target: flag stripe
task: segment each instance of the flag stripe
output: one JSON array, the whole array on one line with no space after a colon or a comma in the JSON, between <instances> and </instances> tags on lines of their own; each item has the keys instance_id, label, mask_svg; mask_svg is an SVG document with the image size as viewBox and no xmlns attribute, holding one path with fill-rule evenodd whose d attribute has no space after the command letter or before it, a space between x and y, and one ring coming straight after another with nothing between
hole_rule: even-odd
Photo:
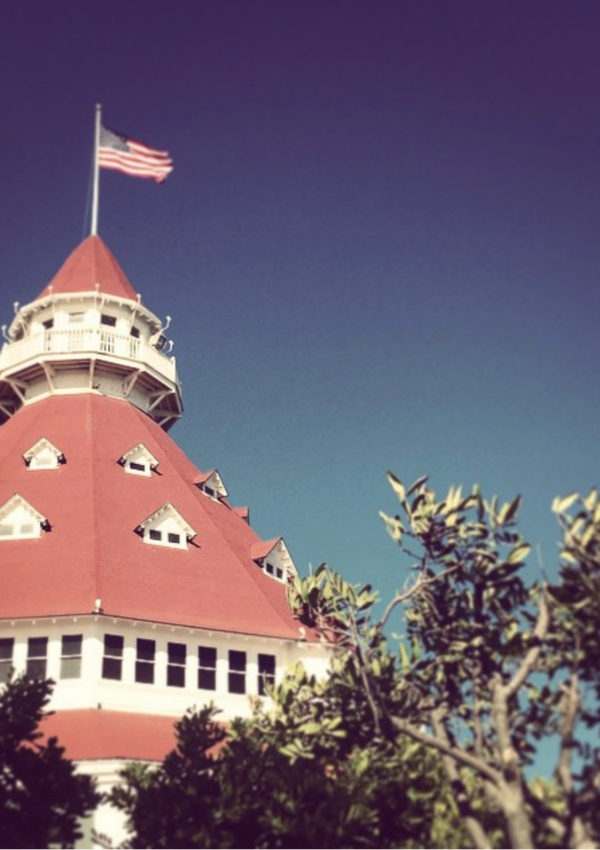
<instances>
[{"instance_id":1,"label":"flag stripe","mask_svg":"<svg viewBox=\"0 0 600 850\"><path fill-rule=\"evenodd\" d=\"M139 165L143 167L154 168L161 170L172 168L172 160L168 160L156 161L146 157L143 158L136 155L124 154L122 152L109 149L100 148L99 153L99 160L102 164L102 160L113 160L118 159L125 163L130 163L133 165Z\"/></svg>"},{"instance_id":2,"label":"flag stripe","mask_svg":"<svg viewBox=\"0 0 600 850\"><path fill-rule=\"evenodd\" d=\"M151 148L142 143L124 136L105 127L101 127L98 151L98 166L113 169L132 176L153 178L158 182L163 182L173 169L172 160L168 152Z\"/></svg>"},{"instance_id":3,"label":"flag stripe","mask_svg":"<svg viewBox=\"0 0 600 850\"><path fill-rule=\"evenodd\" d=\"M133 170L129 167L125 166L121 163L115 162L110 163L106 162L100 163L102 167L110 170L114 170L130 176L151 178L160 183L165 181L169 173L159 174L152 172L148 172Z\"/></svg>"},{"instance_id":4,"label":"flag stripe","mask_svg":"<svg viewBox=\"0 0 600 850\"><path fill-rule=\"evenodd\" d=\"M124 170L128 170L133 174L147 174L152 176L165 174L165 176L172 171L172 167L157 167L131 162L120 157L106 156L101 155L99 159L99 164L103 167L112 167L118 165Z\"/></svg>"}]
</instances>

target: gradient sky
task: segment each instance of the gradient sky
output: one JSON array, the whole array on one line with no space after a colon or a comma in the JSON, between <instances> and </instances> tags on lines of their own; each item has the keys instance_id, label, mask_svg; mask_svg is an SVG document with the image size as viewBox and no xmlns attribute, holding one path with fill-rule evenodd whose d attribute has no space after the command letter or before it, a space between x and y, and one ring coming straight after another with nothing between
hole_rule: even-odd
<instances>
[{"instance_id":1,"label":"gradient sky","mask_svg":"<svg viewBox=\"0 0 600 850\"><path fill-rule=\"evenodd\" d=\"M599 6L592 2L455 0L376 2L294 0L40 2L4 0L1 8L0 321L10 322L13 302L34 298L87 231L85 212L90 178L94 104L102 101L106 125L171 152L176 168L164 186L106 171L102 173L99 231L150 309L173 318L171 331L183 383L185 416L170 433L202 470L217 466L236 504L250 504L253 527L266 538L283 534L301 571L324 560L353 580L370 580L387 595L405 580L401 560L377 516L379 507L394 513L396 504L383 475L388 468L407 481L427 472L439 492L452 483L479 483L486 494L523 495L522 527L550 572L556 561L557 532L549 508L553 495L598 484L600 317L600 110Z\"/></svg>"}]
</instances>

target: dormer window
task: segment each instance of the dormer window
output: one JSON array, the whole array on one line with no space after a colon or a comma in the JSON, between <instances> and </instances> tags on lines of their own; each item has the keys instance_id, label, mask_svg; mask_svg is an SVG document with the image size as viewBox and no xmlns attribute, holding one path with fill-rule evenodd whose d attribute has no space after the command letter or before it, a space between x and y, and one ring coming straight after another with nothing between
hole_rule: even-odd
<instances>
[{"instance_id":1,"label":"dormer window","mask_svg":"<svg viewBox=\"0 0 600 850\"><path fill-rule=\"evenodd\" d=\"M65 463L65 457L63 453L46 438L42 438L23 454L24 460L29 469L56 469L60 464Z\"/></svg>"},{"instance_id":2,"label":"dormer window","mask_svg":"<svg viewBox=\"0 0 600 850\"><path fill-rule=\"evenodd\" d=\"M142 536L145 543L175 548L187 549L190 541L195 537L196 533L177 510L170 503L166 503L140 524L135 530Z\"/></svg>"},{"instance_id":3,"label":"dormer window","mask_svg":"<svg viewBox=\"0 0 600 850\"><path fill-rule=\"evenodd\" d=\"M20 495L16 494L0 507L0 541L12 539L31 539L41 537L43 530L49 530L48 520Z\"/></svg>"},{"instance_id":4,"label":"dormer window","mask_svg":"<svg viewBox=\"0 0 600 850\"><path fill-rule=\"evenodd\" d=\"M158 467L158 461L146 447L141 443L139 443L121 457L118 461L123 467L126 472L139 475L150 476L152 471Z\"/></svg>"},{"instance_id":5,"label":"dormer window","mask_svg":"<svg viewBox=\"0 0 600 850\"><path fill-rule=\"evenodd\" d=\"M215 469L197 478L194 482L200 490L212 499L217 500L228 497L228 492L218 471Z\"/></svg>"},{"instance_id":6,"label":"dormer window","mask_svg":"<svg viewBox=\"0 0 600 850\"><path fill-rule=\"evenodd\" d=\"M251 550L251 557L264 572L268 576L278 581L285 582L296 573L296 569L283 538L278 538L273 540L265 542L259 542L254 545Z\"/></svg>"}]
</instances>

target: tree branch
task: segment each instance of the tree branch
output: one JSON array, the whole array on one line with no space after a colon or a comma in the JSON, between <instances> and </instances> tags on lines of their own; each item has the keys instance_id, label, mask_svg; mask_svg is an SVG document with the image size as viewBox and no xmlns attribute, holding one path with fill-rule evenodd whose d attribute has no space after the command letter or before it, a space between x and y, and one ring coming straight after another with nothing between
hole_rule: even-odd
<instances>
[{"instance_id":1,"label":"tree branch","mask_svg":"<svg viewBox=\"0 0 600 850\"><path fill-rule=\"evenodd\" d=\"M455 795L455 800L461 817L475 847L481 850L487 850L493 846L483 827L480 821L475 817L467 791L461 778L454 757L442 753L442 759L447 776ZM438 710L432 713L432 723L436 737L447 746L451 747L445 726Z\"/></svg>"},{"instance_id":2,"label":"tree branch","mask_svg":"<svg viewBox=\"0 0 600 850\"><path fill-rule=\"evenodd\" d=\"M424 587L437 582L458 569L458 565L448 568L437 574L428 578L424 577L425 566L412 586L407 591L398 594L390 600L382 616L377 624L377 629L382 630L394 609L400 604L408 600Z\"/></svg>"},{"instance_id":3,"label":"tree branch","mask_svg":"<svg viewBox=\"0 0 600 850\"><path fill-rule=\"evenodd\" d=\"M501 774L492 768L483 760L459 748L443 742L419 729L403 719L392 716L389 721L400 732L407 735L413 739L446 755L465 766L470 767L480 775L497 785L502 779Z\"/></svg>"},{"instance_id":4,"label":"tree branch","mask_svg":"<svg viewBox=\"0 0 600 850\"><path fill-rule=\"evenodd\" d=\"M509 682L503 689L507 699L516 693L525 681L533 669L542 648L541 643L546 636L549 624L549 610L547 599L546 589L544 585L540 599L538 616L534 632L534 636L537 640L535 645L530 648L518 669Z\"/></svg>"}]
</instances>

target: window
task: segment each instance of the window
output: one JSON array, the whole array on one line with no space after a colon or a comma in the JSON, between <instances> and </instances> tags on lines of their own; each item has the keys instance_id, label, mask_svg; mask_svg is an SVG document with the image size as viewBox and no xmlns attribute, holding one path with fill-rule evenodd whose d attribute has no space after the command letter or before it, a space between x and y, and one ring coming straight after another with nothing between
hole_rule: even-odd
<instances>
[{"instance_id":1,"label":"window","mask_svg":"<svg viewBox=\"0 0 600 850\"><path fill-rule=\"evenodd\" d=\"M194 480L196 485L204 494L217 501L228 496L228 492L218 471L215 469Z\"/></svg>"},{"instance_id":2,"label":"window","mask_svg":"<svg viewBox=\"0 0 600 850\"><path fill-rule=\"evenodd\" d=\"M274 655L258 653L258 692L260 696L265 695L267 687L272 687L275 683L275 668L276 660Z\"/></svg>"},{"instance_id":3,"label":"window","mask_svg":"<svg viewBox=\"0 0 600 850\"><path fill-rule=\"evenodd\" d=\"M83 323L84 319L84 312L74 312L69 314L69 323L76 324Z\"/></svg>"},{"instance_id":4,"label":"window","mask_svg":"<svg viewBox=\"0 0 600 850\"><path fill-rule=\"evenodd\" d=\"M167 685L175 687L185 687L185 682L186 645L182 644L169 642L168 645Z\"/></svg>"},{"instance_id":5,"label":"window","mask_svg":"<svg viewBox=\"0 0 600 850\"><path fill-rule=\"evenodd\" d=\"M101 324L112 327L116 327L116 317L108 314L101 314L101 318L100 320Z\"/></svg>"},{"instance_id":6,"label":"window","mask_svg":"<svg viewBox=\"0 0 600 850\"><path fill-rule=\"evenodd\" d=\"M45 330L50 330L53 328L54 324L54 320L55 319L51 318L42 322L42 324Z\"/></svg>"},{"instance_id":7,"label":"window","mask_svg":"<svg viewBox=\"0 0 600 850\"><path fill-rule=\"evenodd\" d=\"M152 470L156 469L158 465L158 461L146 447L143 443L139 443L120 457L118 461L124 468L126 472L139 475L151 476Z\"/></svg>"},{"instance_id":8,"label":"window","mask_svg":"<svg viewBox=\"0 0 600 850\"><path fill-rule=\"evenodd\" d=\"M198 658L199 662L198 671L198 687L202 689L211 690L216 690L216 667L217 653L216 648L200 646L198 649Z\"/></svg>"},{"instance_id":9,"label":"window","mask_svg":"<svg viewBox=\"0 0 600 850\"><path fill-rule=\"evenodd\" d=\"M102 677L106 679L120 680L122 676L122 664L124 637L110 634L104 634L104 653L102 669Z\"/></svg>"},{"instance_id":10,"label":"window","mask_svg":"<svg viewBox=\"0 0 600 850\"><path fill-rule=\"evenodd\" d=\"M61 642L61 660L60 679L75 678L79 678L81 674L82 646L82 634L74 635L63 635Z\"/></svg>"},{"instance_id":11,"label":"window","mask_svg":"<svg viewBox=\"0 0 600 850\"><path fill-rule=\"evenodd\" d=\"M170 503L166 503L139 524L135 530L142 538L145 543L187 550L189 542L194 538L196 533L177 510Z\"/></svg>"},{"instance_id":12,"label":"window","mask_svg":"<svg viewBox=\"0 0 600 850\"><path fill-rule=\"evenodd\" d=\"M28 650L26 668L27 675L33 678L46 678L47 649L48 639L47 637L28 638Z\"/></svg>"},{"instance_id":13,"label":"window","mask_svg":"<svg viewBox=\"0 0 600 850\"><path fill-rule=\"evenodd\" d=\"M0 683L7 679L12 667L12 661L14 645L14 638L0 638Z\"/></svg>"},{"instance_id":14,"label":"window","mask_svg":"<svg viewBox=\"0 0 600 850\"><path fill-rule=\"evenodd\" d=\"M135 681L141 683L145 683L150 684L154 683L155 650L156 645L154 640L144 639L137 639L136 652Z\"/></svg>"},{"instance_id":15,"label":"window","mask_svg":"<svg viewBox=\"0 0 600 850\"><path fill-rule=\"evenodd\" d=\"M140 336L140 331L138 327L132 326L130 330L130 334L133 338L138 339Z\"/></svg>"},{"instance_id":16,"label":"window","mask_svg":"<svg viewBox=\"0 0 600 850\"><path fill-rule=\"evenodd\" d=\"M230 693L243 694L246 692L246 653L242 651L229 650L229 657L228 689Z\"/></svg>"}]
</instances>

